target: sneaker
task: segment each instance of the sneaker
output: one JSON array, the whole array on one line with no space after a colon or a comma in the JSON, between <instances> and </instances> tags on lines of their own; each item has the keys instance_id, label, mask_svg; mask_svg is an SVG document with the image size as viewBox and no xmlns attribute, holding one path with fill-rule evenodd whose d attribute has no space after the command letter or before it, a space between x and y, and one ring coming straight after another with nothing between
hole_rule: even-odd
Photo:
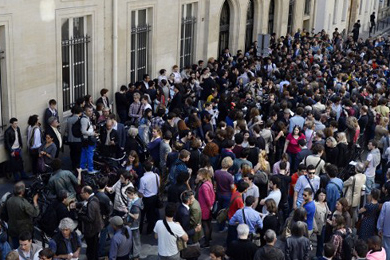
<instances>
[{"instance_id":1,"label":"sneaker","mask_svg":"<svg viewBox=\"0 0 390 260\"><path fill-rule=\"evenodd\" d=\"M87 172L89 170L87 168L83 168L82 167L81 172Z\"/></svg>"},{"instance_id":2,"label":"sneaker","mask_svg":"<svg viewBox=\"0 0 390 260\"><path fill-rule=\"evenodd\" d=\"M92 171L88 171L88 174L94 175L98 173L100 171L93 170Z\"/></svg>"}]
</instances>

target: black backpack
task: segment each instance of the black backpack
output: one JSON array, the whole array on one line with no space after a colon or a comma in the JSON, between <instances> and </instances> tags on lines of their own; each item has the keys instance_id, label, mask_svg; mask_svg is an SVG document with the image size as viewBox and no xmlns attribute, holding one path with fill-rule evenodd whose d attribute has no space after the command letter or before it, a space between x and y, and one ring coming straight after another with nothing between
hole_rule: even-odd
<instances>
[{"instance_id":1,"label":"black backpack","mask_svg":"<svg viewBox=\"0 0 390 260\"><path fill-rule=\"evenodd\" d=\"M339 234L341 235L343 239L342 246L342 251L343 253L342 258L346 260L348 260L352 259L352 253L354 249L356 241L358 240L358 236L357 236L356 232L347 229L346 234Z\"/></svg>"},{"instance_id":2,"label":"black backpack","mask_svg":"<svg viewBox=\"0 0 390 260\"><path fill-rule=\"evenodd\" d=\"M71 129L72 133L72 135L76 138L80 138L82 137L81 124L81 119L84 117L82 116L80 117L79 117L77 121L73 124Z\"/></svg>"}]
</instances>

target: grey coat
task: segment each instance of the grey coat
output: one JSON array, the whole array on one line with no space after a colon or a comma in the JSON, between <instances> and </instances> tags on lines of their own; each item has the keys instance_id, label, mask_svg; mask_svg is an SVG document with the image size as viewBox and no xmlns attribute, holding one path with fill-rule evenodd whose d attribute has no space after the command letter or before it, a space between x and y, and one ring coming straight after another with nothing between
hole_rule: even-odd
<instances>
[{"instance_id":1,"label":"grey coat","mask_svg":"<svg viewBox=\"0 0 390 260\"><path fill-rule=\"evenodd\" d=\"M73 124L79 119L78 115L73 114L75 115L73 115L67 119L67 122L65 130L65 136L67 136L68 142L72 143L76 143L81 142L81 138L77 138L73 136L72 129Z\"/></svg>"}]
</instances>

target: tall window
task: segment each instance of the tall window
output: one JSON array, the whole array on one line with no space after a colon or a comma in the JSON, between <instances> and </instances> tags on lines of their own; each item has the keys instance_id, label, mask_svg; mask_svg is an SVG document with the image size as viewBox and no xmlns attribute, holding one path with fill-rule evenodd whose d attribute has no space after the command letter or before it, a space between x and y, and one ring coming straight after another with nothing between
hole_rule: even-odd
<instances>
[{"instance_id":1,"label":"tall window","mask_svg":"<svg viewBox=\"0 0 390 260\"><path fill-rule=\"evenodd\" d=\"M311 7L311 0L305 0L305 5L304 14L306 15L310 15Z\"/></svg>"},{"instance_id":2,"label":"tall window","mask_svg":"<svg viewBox=\"0 0 390 260\"><path fill-rule=\"evenodd\" d=\"M220 27L219 40L219 44L218 55L220 55L225 48L228 48L229 43L229 39L230 19L230 9L229 5L227 1L225 1L222 8L220 20Z\"/></svg>"},{"instance_id":3,"label":"tall window","mask_svg":"<svg viewBox=\"0 0 390 260\"><path fill-rule=\"evenodd\" d=\"M346 20L348 5L349 0L344 0L342 12L342 21L345 21Z\"/></svg>"},{"instance_id":4,"label":"tall window","mask_svg":"<svg viewBox=\"0 0 390 260\"><path fill-rule=\"evenodd\" d=\"M253 0L250 0L249 3L247 11L246 33L245 43L245 47L247 51L250 47L251 47L253 38L254 12L254 4Z\"/></svg>"},{"instance_id":5,"label":"tall window","mask_svg":"<svg viewBox=\"0 0 390 260\"><path fill-rule=\"evenodd\" d=\"M363 1L364 0L360 0L359 11L359 15L363 14L362 13Z\"/></svg>"},{"instance_id":6,"label":"tall window","mask_svg":"<svg viewBox=\"0 0 390 260\"><path fill-rule=\"evenodd\" d=\"M150 45L149 38L150 40L151 27L149 24L149 14L148 9L144 9L140 10L132 11L131 32L131 65L130 72L131 82L142 80L144 74L147 74L149 70L149 63Z\"/></svg>"},{"instance_id":7,"label":"tall window","mask_svg":"<svg viewBox=\"0 0 390 260\"><path fill-rule=\"evenodd\" d=\"M289 2L289 6L288 21L287 32L291 34L294 32L292 32L293 28L294 11L294 8L295 0L290 0Z\"/></svg>"},{"instance_id":8,"label":"tall window","mask_svg":"<svg viewBox=\"0 0 390 260\"><path fill-rule=\"evenodd\" d=\"M75 17L77 18L64 19L62 22L62 77L63 99L63 111L69 111L77 99L86 95L88 87L88 43L90 42L90 38L87 34L87 17Z\"/></svg>"},{"instance_id":9,"label":"tall window","mask_svg":"<svg viewBox=\"0 0 390 260\"><path fill-rule=\"evenodd\" d=\"M337 0L335 0L335 2L333 14L333 24L336 24L337 22L337 17L338 19L337 15L337 12L339 7L338 6L339 1Z\"/></svg>"},{"instance_id":10,"label":"tall window","mask_svg":"<svg viewBox=\"0 0 390 260\"><path fill-rule=\"evenodd\" d=\"M181 29L180 52L180 67L183 68L186 66L190 66L193 62L194 56L194 44L195 40L196 20L196 8L195 3L191 4L182 5L182 18Z\"/></svg>"},{"instance_id":11,"label":"tall window","mask_svg":"<svg viewBox=\"0 0 390 260\"><path fill-rule=\"evenodd\" d=\"M272 34L274 31L274 23L275 7L275 0L271 0L270 5L269 13L268 28L268 34Z\"/></svg>"}]
</instances>

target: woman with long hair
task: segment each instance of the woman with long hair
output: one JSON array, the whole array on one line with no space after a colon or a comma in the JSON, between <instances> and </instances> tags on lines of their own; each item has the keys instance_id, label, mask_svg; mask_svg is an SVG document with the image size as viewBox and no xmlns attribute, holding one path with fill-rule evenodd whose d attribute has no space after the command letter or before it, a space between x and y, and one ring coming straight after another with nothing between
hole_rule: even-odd
<instances>
[{"instance_id":1,"label":"woman with long hair","mask_svg":"<svg viewBox=\"0 0 390 260\"><path fill-rule=\"evenodd\" d=\"M300 127L297 124L293 129L292 133L290 133L287 135L283 153L287 152L288 153L290 157L290 161L291 169L294 173L297 167L296 162L296 158L297 154L302 150L298 144L298 140L306 138L304 134L301 131Z\"/></svg>"},{"instance_id":2,"label":"woman with long hair","mask_svg":"<svg viewBox=\"0 0 390 260\"><path fill-rule=\"evenodd\" d=\"M326 202L326 190L323 188L321 188L316 192L315 197L315 205L316 209L314 218L316 229L313 231L316 233L317 237L317 245L316 256L320 258L323 254L323 249L325 238L326 223L328 215L331 214L331 213Z\"/></svg>"},{"instance_id":3,"label":"woman with long hair","mask_svg":"<svg viewBox=\"0 0 390 260\"><path fill-rule=\"evenodd\" d=\"M339 172L341 172L340 169L342 169L346 167L349 163L350 161L350 157L351 153L348 148L348 144L346 136L347 135L343 132L339 132L338 134L337 132L337 137L338 145L337 143L338 152L338 156L336 165L338 166L339 170Z\"/></svg>"},{"instance_id":4,"label":"woman with long hair","mask_svg":"<svg viewBox=\"0 0 390 260\"><path fill-rule=\"evenodd\" d=\"M126 164L126 170L132 172L133 170L134 174L134 180L137 180L137 183L142 176L143 176L144 170L140 161L138 154L135 150L131 150L129 153L128 158Z\"/></svg>"},{"instance_id":5,"label":"woman with long hair","mask_svg":"<svg viewBox=\"0 0 390 260\"><path fill-rule=\"evenodd\" d=\"M372 236L374 236L376 232L376 224L378 219L380 208L378 201L380 196L380 190L373 188L370 193L371 197L371 202L367 203L359 210L359 214L363 214L364 216L362 217L360 226L358 230L358 234L360 239L366 240Z\"/></svg>"},{"instance_id":6,"label":"woman with long hair","mask_svg":"<svg viewBox=\"0 0 390 260\"><path fill-rule=\"evenodd\" d=\"M274 199L268 199L265 201L265 205L268 213L264 215L262 213L263 227L260 232L261 238L260 236L261 241L261 245L265 245L266 243L265 239L264 238L265 232L269 229L273 230L276 234L279 234L280 226L280 224L278 214L278 209L276 203Z\"/></svg>"},{"instance_id":7,"label":"woman with long hair","mask_svg":"<svg viewBox=\"0 0 390 260\"><path fill-rule=\"evenodd\" d=\"M212 219L211 210L213 206L215 200L215 196L214 189L209 171L207 169L201 168L198 172L196 182L198 184L197 189L196 196L199 202L201 208L202 214L202 226L204 231L205 237L203 247L208 247L211 239L212 230L211 219Z\"/></svg>"}]
</instances>

